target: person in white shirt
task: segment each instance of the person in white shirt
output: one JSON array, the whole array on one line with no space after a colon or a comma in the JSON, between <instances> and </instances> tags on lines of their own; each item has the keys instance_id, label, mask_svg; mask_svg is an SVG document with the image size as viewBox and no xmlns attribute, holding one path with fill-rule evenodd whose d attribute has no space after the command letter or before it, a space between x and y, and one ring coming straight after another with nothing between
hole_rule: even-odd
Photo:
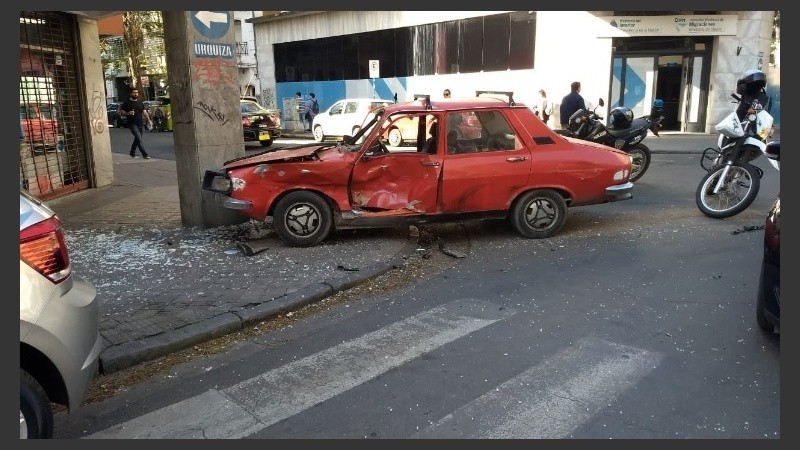
<instances>
[{"instance_id":1,"label":"person in white shirt","mask_svg":"<svg viewBox=\"0 0 800 450\"><path fill-rule=\"evenodd\" d=\"M547 125L550 116L552 112L552 105L547 98L546 93L543 89L539 90L540 97L537 102L534 108L535 114Z\"/></svg>"}]
</instances>

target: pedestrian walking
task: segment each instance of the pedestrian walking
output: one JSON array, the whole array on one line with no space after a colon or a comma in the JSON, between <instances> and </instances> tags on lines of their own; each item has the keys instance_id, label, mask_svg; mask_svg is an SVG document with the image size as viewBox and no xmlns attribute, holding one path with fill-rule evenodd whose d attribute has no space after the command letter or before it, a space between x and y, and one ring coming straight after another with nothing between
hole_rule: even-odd
<instances>
[{"instance_id":1,"label":"pedestrian walking","mask_svg":"<svg viewBox=\"0 0 800 450\"><path fill-rule=\"evenodd\" d=\"M547 124L551 114L552 114L552 103L548 101L546 93L542 88L539 91L540 96L535 106L534 111L537 116L546 124Z\"/></svg>"},{"instance_id":2,"label":"pedestrian walking","mask_svg":"<svg viewBox=\"0 0 800 450\"><path fill-rule=\"evenodd\" d=\"M144 105L138 98L139 94L138 89L134 88L130 91L129 99L121 103L121 104L116 114L128 118L127 122L132 134L134 138L130 151L130 157L136 158L136 149L138 148L141 153L143 159L150 159L144 147L142 139L145 123L152 127L152 121Z\"/></svg>"},{"instance_id":3,"label":"pedestrian walking","mask_svg":"<svg viewBox=\"0 0 800 450\"><path fill-rule=\"evenodd\" d=\"M312 131L313 121L314 117L319 113L319 106L314 94L313 92L309 94L309 99L306 103L306 117L308 124L308 129L305 131Z\"/></svg>"},{"instance_id":4,"label":"pedestrian walking","mask_svg":"<svg viewBox=\"0 0 800 450\"><path fill-rule=\"evenodd\" d=\"M307 119L306 114L307 108L306 103L302 96L301 92L297 91L296 94L296 99L298 111L298 115L302 129L302 130L306 131L310 131L310 124L307 125Z\"/></svg>"},{"instance_id":5,"label":"pedestrian walking","mask_svg":"<svg viewBox=\"0 0 800 450\"><path fill-rule=\"evenodd\" d=\"M560 107L560 122L562 128L567 128L570 116L580 109L587 109L583 98L580 94L581 86L580 82L576 81L571 84L571 92L563 97Z\"/></svg>"}]
</instances>

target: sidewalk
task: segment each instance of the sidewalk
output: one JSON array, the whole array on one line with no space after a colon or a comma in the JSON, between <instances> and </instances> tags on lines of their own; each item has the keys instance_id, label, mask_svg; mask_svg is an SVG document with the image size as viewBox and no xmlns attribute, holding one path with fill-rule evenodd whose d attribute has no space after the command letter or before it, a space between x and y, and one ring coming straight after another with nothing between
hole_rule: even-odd
<instances>
[{"instance_id":1,"label":"sidewalk","mask_svg":"<svg viewBox=\"0 0 800 450\"><path fill-rule=\"evenodd\" d=\"M111 373L176 351L322 299L403 263L404 257L416 248L416 242L400 230L366 231L351 238L345 232L313 248L286 247L269 229L253 222L209 229L187 228L181 225L175 162L171 160L131 158L125 154L113 153L115 183L111 186L86 190L47 202L63 221L74 272L90 280L96 287L100 310L100 331L104 341L100 357L101 373ZM264 250L248 257L236 243L257 242Z\"/></svg>"}]
</instances>

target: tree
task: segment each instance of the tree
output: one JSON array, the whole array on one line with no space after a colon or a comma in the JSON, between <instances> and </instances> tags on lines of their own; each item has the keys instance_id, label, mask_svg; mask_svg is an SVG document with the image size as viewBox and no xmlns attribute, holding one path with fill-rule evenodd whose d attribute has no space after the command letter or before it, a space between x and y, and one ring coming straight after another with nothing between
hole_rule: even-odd
<instances>
[{"instance_id":1,"label":"tree","mask_svg":"<svg viewBox=\"0 0 800 450\"><path fill-rule=\"evenodd\" d=\"M132 77L132 86L141 87L141 77L146 73L147 69L153 70L150 66L153 61L148 61L154 53L153 45L157 40L161 44L160 55L164 55L163 42L163 23L160 11L131 11L123 14L124 41L129 52L129 66Z\"/></svg>"},{"instance_id":2,"label":"tree","mask_svg":"<svg viewBox=\"0 0 800 450\"><path fill-rule=\"evenodd\" d=\"M113 78L120 72L126 71L131 77L131 87L141 88L141 76L154 73L166 76L166 71L163 25L162 17L160 11L130 11L123 14L123 36L116 36L100 40L101 62L105 72L109 78Z\"/></svg>"}]
</instances>

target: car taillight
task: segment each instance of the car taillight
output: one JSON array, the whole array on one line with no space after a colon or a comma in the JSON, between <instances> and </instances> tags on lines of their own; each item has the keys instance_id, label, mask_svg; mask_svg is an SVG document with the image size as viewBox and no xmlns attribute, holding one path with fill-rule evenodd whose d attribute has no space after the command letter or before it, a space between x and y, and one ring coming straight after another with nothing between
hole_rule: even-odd
<instances>
[{"instance_id":1,"label":"car taillight","mask_svg":"<svg viewBox=\"0 0 800 450\"><path fill-rule=\"evenodd\" d=\"M71 272L68 252L61 227L60 220L56 217L52 217L20 231L20 259L31 267L57 284L68 278Z\"/></svg>"},{"instance_id":2,"label":"car taillight","mask_svg":"<svg viewBox=\"0 0 800 450\"><path fill-rule=\"evenodd\" d=\"M768 218L765 223L765 230L764 234L765 238L765 247L770 249L775 250L779 248L780 231L780 227L776 222L775 216L771 214Z\"/></svg>"}]
</instances>

